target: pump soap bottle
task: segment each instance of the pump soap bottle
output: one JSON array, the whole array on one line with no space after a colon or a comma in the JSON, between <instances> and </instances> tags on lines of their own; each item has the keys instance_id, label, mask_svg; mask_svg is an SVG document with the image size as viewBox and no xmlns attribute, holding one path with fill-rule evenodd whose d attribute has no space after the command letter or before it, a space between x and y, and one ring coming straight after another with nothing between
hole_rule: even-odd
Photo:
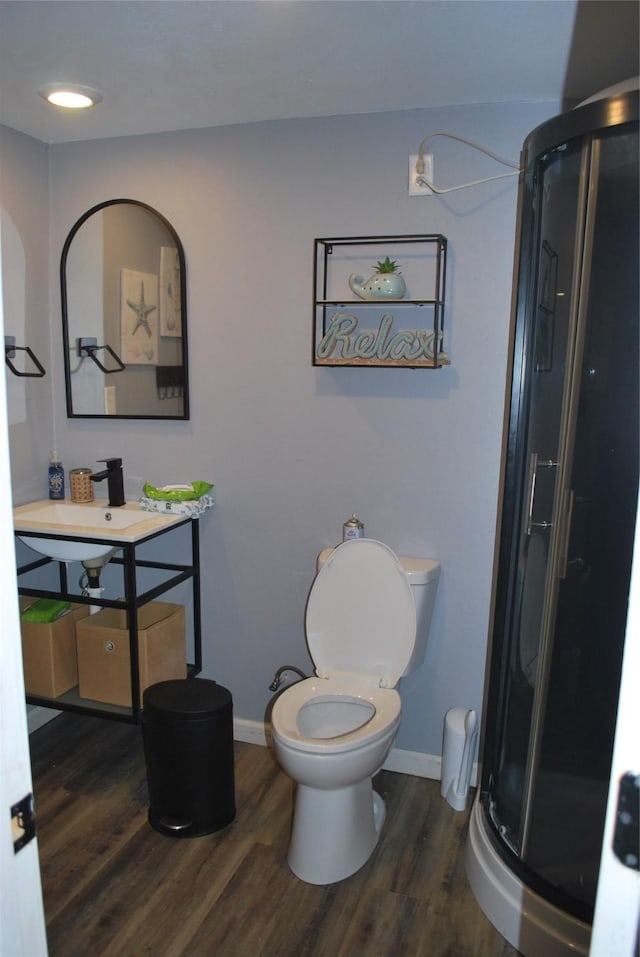
<instances>
[{"instance_id":1,"label":"pump soap bottle","mask_svg":"<svg viewBox=\"0 0 640 957\"><path fill-rule=\"evenodd\" d=\"M53 500L64 500L65 496L65 490L64 471L58 450L53 450L50 457L50 461L48 471L48 476L49 498Z\"/></svg>"}]
</instances>

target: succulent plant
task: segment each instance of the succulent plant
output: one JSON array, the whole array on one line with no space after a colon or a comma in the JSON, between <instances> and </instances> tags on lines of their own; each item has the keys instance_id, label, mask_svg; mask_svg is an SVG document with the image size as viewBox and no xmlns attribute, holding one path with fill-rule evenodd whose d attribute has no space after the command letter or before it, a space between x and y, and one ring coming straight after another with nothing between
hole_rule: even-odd
<instances>
[{"instance_id":1,"label":"succulent plant","mask_svg":"<svg viewBox=\"0 0 640 957\"><path fill-rule=\"evenodd\" d=\"M390 260L389 256L386 256L384 260L376 262L375 272L386 274L399 272L396 260Z\"/></svg>"}]
</instances>

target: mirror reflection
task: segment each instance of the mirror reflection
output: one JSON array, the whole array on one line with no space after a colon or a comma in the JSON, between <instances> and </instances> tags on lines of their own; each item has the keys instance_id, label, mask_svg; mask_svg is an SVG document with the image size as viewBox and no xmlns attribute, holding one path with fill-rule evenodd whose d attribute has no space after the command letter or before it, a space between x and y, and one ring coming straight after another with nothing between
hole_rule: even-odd
<instances>
[{"instance_id":1,"label":"mirror reflection","mask_svg":"<svg viewBox=\"0 0 640 957\"><path fill-rule=\"evenodd\" d=\"M69 417L88 417L187 419L189 415L187 361L185 260L182 245L173 227L159 212L138 201L119 199L106 202L89 210L73 227L65 243L61 263L62 306L67 412Z\"/></svg>"}]
</instances>

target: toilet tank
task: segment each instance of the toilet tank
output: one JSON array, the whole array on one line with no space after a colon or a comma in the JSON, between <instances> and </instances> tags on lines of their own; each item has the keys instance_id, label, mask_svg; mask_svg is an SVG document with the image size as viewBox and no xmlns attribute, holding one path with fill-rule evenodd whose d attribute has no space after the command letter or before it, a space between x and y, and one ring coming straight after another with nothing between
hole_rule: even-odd
<instances>
[{"instance_id":1,"label":"toilet tank","mask_svg":"<svg viewBox=\"0 0 640 957\"><path fill-rule=\"evenodd\" d=\"M405 676L413 672L422 664L424 660L437 589L441 566L437 560L403 556L397 555L410 584L416 608L416 636L413 653L401 677ZM318 555L317 564L317 571L323 566L334 549L326 548Z\"/></svg>"},{"instance_id":2,"label":"toilet tank","mask_svg":"<svg viewBox=\"0 0 640 957\"><path fill-rule=\"evenodd\" d=\"M416 639L413 652L409 662L403 673L402 677L412 673L423 663L425 655L435 601L441 567L439 562L435 560L402 556L397 556L409 580L416 607Z\"/></svg>"}]
</instances>

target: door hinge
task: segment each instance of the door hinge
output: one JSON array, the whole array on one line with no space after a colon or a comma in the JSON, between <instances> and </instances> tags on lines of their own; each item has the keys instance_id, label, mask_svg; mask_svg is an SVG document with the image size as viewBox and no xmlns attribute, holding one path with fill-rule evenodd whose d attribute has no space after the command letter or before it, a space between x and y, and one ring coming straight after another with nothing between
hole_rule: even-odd
<instances>
[{"instance_id":1,"label":"door hinge","mask_svg":"<svg viewBox=\"0 0 640 957\"><path fill-rule=\"evenodd\" d=\"M613 843L613 851L615 855L625 866L636 870L640 870L640 826L639 822L640 808L640 776L628 771L620 780Z\"/></svg>"},{"instance_id":2,"label":"door hinge","mask_svg":"<svg viewBox=\"0 0 640 957\"><path fill-rule=\"evenodd\" d=\"M29 793L22 799L11 807L11 818L14 853L17 853L36 836L37 831L35 809L33 794Z\"/></svg>"}]
</instances>

